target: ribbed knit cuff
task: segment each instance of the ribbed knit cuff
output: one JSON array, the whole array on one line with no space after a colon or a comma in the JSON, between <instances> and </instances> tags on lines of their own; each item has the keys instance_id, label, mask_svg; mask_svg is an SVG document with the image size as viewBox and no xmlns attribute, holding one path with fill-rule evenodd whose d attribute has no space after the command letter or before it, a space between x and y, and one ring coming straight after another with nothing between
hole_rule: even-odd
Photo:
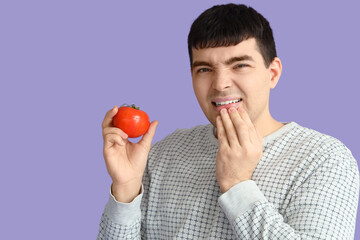
<instances>
[{"instance_id":1,"label":"ribbed knit cuff","mask_svg":"<svg viewBox=\"0 0 360 240\"><path fill-rule=\"evenodd\" d=\"M258 202L263 201L267 201L267 200L256 184L253 180L248 180L237 184L231 188L226 192L219 197L218 201L220 206L231 223L245 212L250 209Z\"/></svg>"},{"instance_id":2,"label":"ribbed knit cuff","mask_svg":"<svg viewBox=\"0 0 360 240\"><path fill-rule=\"evenodd\" d=\"M131 202L129 203L124 203L118 202L112 194L110 188L110 194L108 203L106 205L104 213L108 216L111 221L122 225L130 225L137 221L141 216L141 211L140 206L143 194L143 187L142 185L140 194Z\"/></svg>"}]
</instances>

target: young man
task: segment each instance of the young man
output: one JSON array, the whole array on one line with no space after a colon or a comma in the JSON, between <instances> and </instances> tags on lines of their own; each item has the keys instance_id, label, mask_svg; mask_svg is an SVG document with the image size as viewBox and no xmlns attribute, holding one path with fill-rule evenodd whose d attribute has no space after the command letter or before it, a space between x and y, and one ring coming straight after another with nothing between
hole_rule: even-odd
<instances>
[{"instance_id":1,"label":"young man","mask_svg":"<svg viewBox=\"0 0 360 240\"><path fill-rule=\"evenodd\" d=\"M211 124L177 131L150 147L158 122L154 121L141 141L136 144L129 142L125 133L111 125L111 121L117 110L117 106L107 113L103 122L104 156L108 171L113 181L109 199L101 220L98 239L297 239L301 238L318 239L351 239L354 233L359 189L359 176L357 164L350 151L337 139L301 126L294 122L282 123L275 120L269 112L269 95L281 76L282 64L276 53L272 31L267 20L253 9L242 5L227 4L210 8L199 16L193 23L188 38L188 43L194 91L201 108Z\"/></svg>"}]
</instances>

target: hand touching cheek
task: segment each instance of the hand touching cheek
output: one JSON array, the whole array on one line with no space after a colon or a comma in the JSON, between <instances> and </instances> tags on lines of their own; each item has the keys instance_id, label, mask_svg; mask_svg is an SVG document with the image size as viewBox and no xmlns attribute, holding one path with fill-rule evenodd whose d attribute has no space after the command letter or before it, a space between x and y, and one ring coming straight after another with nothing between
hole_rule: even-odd
<instances>
[{"instance_id":1,"label":"hand touching cheek","mask_svg":"<svg viewBox=\"0 0 360 240\"><path fill-rule=\"evenodd\" d=\"M241 109L237 110L235 108L231 108L227 111L226 109L222 109L216 120L218 143L219 141L219 148L216 160L216 177L220 186L221 193L223 193L227 191L236 184L246 180L251 180L254 171L262 156L262 138L251 121L246 111Z\"/></svg>"}]
</instances>

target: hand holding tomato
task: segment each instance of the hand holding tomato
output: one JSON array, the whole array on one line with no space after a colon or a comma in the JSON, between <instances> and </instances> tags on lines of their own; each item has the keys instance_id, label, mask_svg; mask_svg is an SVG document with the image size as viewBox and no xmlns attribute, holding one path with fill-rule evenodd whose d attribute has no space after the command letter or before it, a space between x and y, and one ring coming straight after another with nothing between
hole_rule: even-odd
<instances>
[{"instance_id":1,"label":"hand holding tomato","mask_svg":"<svg viewBox=\"0 0 360 240\"><path fill-rule=\"evenodd\" d=\"M146 165L147 159L150 149L152 140L154 136L158 121L153 121L148 128L147 131L138 143L133 143L128 140L128 135L122 130L113 126L113 119L120 109L116 106L106 113L102 126L102 130L104 142L103 151L105 161L108 172L112 180L112 193L118 202L130 202L138 195L141 188L142 178Z\"/></svg>"}]
</instances>

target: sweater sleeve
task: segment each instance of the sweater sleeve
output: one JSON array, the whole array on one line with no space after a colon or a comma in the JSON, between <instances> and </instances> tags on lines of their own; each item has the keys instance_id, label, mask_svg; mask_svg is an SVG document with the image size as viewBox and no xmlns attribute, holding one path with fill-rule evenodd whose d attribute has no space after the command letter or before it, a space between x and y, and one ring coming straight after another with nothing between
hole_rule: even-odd
<instances>
[{"instance_id":1,"label":"sweater sleeve","mask_svg":"<svg viewBox=\"0 0 360 240\"><path fill-rule=\"evenodd\" d=\"M248 181L242 182L236 185L227 192L220 196L219 200L219 204L232 226L236 235L240 239L353 239L355 230L359 190L359 174L357 165L354 158L344 159L344 156L333 156L334 160L326 161L308 176L292 193L291 200L281 215L265 197L254 181Z\"/></svg>"},{"instance_id":2,"label":"sweater sleeve","mask_svg":"<svg viewBox=\"0 0 360 240\"><path fill-rule=\"evenodd\" d=\"M141 225L141 212L140 207L141 201L143 194L143 186L141 192L131 203L123 203L116 201L115 197L110 193L109 199L102 216L100 224L97 240L123 239L141 239L140 231Z\"/></svg>"}]
</instances>

